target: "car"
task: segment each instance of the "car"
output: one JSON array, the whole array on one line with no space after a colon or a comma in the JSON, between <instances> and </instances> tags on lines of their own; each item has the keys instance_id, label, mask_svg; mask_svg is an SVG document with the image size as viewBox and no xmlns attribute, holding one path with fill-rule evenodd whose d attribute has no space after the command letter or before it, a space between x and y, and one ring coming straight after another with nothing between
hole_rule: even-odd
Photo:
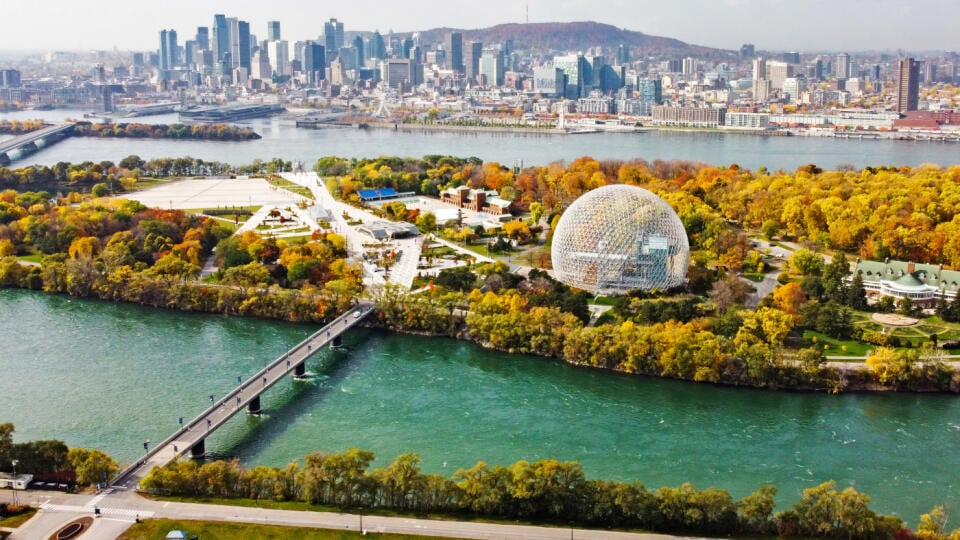
<instances>
[{"instance_id":1,"label":"car","mask_svg":"<svg viewBox=\"0 0 960 540\"><path fill-rule=\"evenodd\" d=\"M355 319L359 319L361 317L361 313L362 312L358 311L354 313L354 317Z\"/></svg>"}]
</instances>

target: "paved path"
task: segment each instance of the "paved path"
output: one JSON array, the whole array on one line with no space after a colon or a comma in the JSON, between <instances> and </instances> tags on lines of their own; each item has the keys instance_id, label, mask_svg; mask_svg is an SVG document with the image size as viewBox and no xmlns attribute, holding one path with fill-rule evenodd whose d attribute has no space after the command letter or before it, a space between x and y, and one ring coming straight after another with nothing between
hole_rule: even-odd
<instances>
[{"instance_id":1,"label":"paved path","mask_svg":"<svg viewBox=\"0 0 960 540\"><path fill-rule=\"evenodd\" d=\"M143 498L133 493L114 491L95 495L74 495L40 492L30 492L20 495L21 499L40 504L42 510L27 523L18 529L12 538L18 540L45 538L67 523L78 517L93 515L94 506L100 509L101 516L83 536L83 540L115 539L137 519L158 518L249 523L346 530L362 530L367 532L404 534L452 538L549 540L584 539L615 540L671 540L678 538L666 535L523 525L513 525L376 516L344 513L280 510L247 507L156 501ZM11 494L6 491L0 493L0 501L9 501Z\"/></svg>"}]
</instances>

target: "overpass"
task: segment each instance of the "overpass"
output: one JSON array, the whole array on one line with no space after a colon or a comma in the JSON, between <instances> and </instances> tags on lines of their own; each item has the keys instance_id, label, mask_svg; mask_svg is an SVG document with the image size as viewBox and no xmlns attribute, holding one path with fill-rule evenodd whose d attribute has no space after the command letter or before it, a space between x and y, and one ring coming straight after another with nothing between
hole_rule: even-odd
<instances>
[{"instance_id":1,"label":"overpass","mask_svg":"<svg viewBox=\"0 0 960 540\"><path fill-rule=\"evenodd\" d=\"M12 162L8 154L14 150L22 149L30 153L38 149L37 142L42 141L47 145L57 142L70 135L76 123L64 123L41 128L5 141L0 141L0 165L7 165Z\"/></svg>"},{"instance_id":2,"label":"overpass","mask_svg":"<svg viewBox=\"0 0 960 540\"><path fill-rule=\"evenodd\" d=\"M364 302L354 307L289 350L215 402L193 419L181 425L179 429L147 452L135 462L123 470L110 482L111 486L135 489L153 467L162 466L186 454L199 458L205 454L205 438L241 411L258 415L261 411L260 396L290 373L296 378L306 375L305 361L316 351L326 345L339 346L342 334L365 318L373 309L372 303Z\"/></svg>"}]
</instances>

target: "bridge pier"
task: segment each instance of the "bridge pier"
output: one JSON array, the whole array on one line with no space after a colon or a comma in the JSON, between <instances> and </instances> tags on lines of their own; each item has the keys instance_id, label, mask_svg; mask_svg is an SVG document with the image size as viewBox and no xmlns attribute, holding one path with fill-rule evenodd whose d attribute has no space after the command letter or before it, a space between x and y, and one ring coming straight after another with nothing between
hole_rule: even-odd
<instances>
[{"instance_id":1,"label":"bridge pier","mask_svg":"<svg viewBox=\"0 0 960 540\"><path fill-rule=\"evenodd\" d=\"M247 407L247 413L249 414L258 415L262 413L260 397L259 395L249 400Z\"/></svg>"},{"instance_id":2,"label":"bridge pier","mask_svg":"<svg viewBox=\"0 0 960 540\"><path fill-rule=\"evenodd\" d=\"M330 347L334 349L342 347L342 335L338 333L333 339Z\"/></svg>"},{"instance_id":3,"label":"bridge pier","mask_svg":"<svg viewBox=\"0 0 960 540\"><path fill-rule=\"evenodd\" d=\"M5 166L9 165L11 164L11 160L6 152L2 153L0 153L0 165Z\"/></svg>"},{"instance_id":4,"label":"bridge pier","mask_svg":"<svg viewBox=\"0 0 960 540\"><path fill-rule=\"evenodd\" d=\"M294 373L294 378L303 378L306 374L305 360L295 366Z\"/></svg>"},{"instance_id":5,"label":"bridge pier","mask_svg":"<svg viewBox=\"0 0 960 540\"><path fill-rule=\"evenodd\" d=\"M202 459L205 455L205 439L201 439L190 448L190 454L191 458L196 459Z\"/></svg>"}]
</instances>

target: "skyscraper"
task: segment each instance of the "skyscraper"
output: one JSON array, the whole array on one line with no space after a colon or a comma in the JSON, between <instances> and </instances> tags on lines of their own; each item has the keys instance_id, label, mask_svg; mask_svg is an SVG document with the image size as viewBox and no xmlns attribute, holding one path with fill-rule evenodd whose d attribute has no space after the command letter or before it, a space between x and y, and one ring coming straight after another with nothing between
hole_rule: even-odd
<instances>
[{"instance_id":1,"label":"skyscraper","mask_svg":"<svg viewBox=\"0 0 960 540\"><path fill-rule=\"evenodd\" d=\"M451 32L448 37L447 44L447 67L453 71L463 73L464 71L463 46L463 40L462 33L458 32Z\"/></svg>"},{"instance_id":2,"label":"skyscraper","mask_svg":"<svg viewBox=\"0 0 960 540\"><path fill-rule=\"evenodd\" d=\"M249 22L240 20L236 18L228 18L230 34L231 68L241 67L250 70L251 68L251 45L249 27Z\"/></svg>"},{"instance_id":3,"label":"skyscraper","mask_svg":"<svg viewBox=\"0 0 960 540\"><path fill-rule=\"evenodd\" d=\"M919 63L912 58L908 57L900 60L898 64L898 84L897 111L902 114L911 111L916 111L918 108L919 86Z\"/></svg>"},{"instance_id":4,"label":"skyscraper","mask_svg":"<svg viewBox=\"0 0 960 540\"><path fill-rule=\"evenodd\" d=\"M196 36L195 39L198 49L210 50L209 31L208 27L201 27L203 26L197 28Z\"/></svg>"},{"instance_id":5,"label":"skyscraper","mask_svg":"<svg viewBox=\"0 0 960 540\"><path fill-rule=\"evenodd\" d=\"M467 80L475 82L476 78L479 73L479 62L483 52L483 42L475 41L470 43L470 46L465 53L464 58L465 73Z\"/></svg>"},{"instance_id":6,"label":"skyscraper","mask_svg":"<svg viewBox=\"0 0 960 540\"><path fill-rule=\"evenodd\" d=\"M839 53L837 56L837 60L835 68L835 75L837 79L846 79L851 77L850 55L846 53Z\"/></svg>"},{"instance_id":7,"label":"skyscraper","mask_svg":"<svg viewBox=\"0 0 960 540\"><path fill-rule=\"evenodd\" d=\"M214 64L221 65L226 60L228 60L231 53L230 40L230 28L226 16L222 14L216 14L213 26L213 37L212 50L214 54Z\"/></svg>"},{"instance_id":8,"label":"skyscraper","mask_svg":"<svg viewBox=\"0 0 960 540\"><path fill-rule=\"evenodd\" d=\"M280 22L278 21L268 21L267 26L267 41L278 41L281 39Z\"/></svg>"},{"instance_id":9,"label":"skyscraper","mask_svg":"<svg viewBox=\"0 0 960 540\"><path fill-rule=\"evenodd\" d=\"M335 56L337 52L344 44L344 25L335 18L331 18L330 20L324 23L324 38L326 54L329 56Z\"/></svg>"},{"instance_id":10,"label":"skyscraper","mask_svg":"<svg viewBox=\"0 0 960 540\"><path fill-rule=\"evenodd\" d=\"M362 37L358 35L354 38L353 43L353 47L355 50L357 61L357 68L363 67L366 58L364 46L364 42Z\"/></svg>"},{"instance_id":11,"label":"skyscraper","mask_svg":"<svg viewBox=\"0 0 960 540\"><path fill-rule=\"evenodd\" d=\"M173 69L179 65L178 60L179 56L176 30L162 30L160 33L160 46L159 51L160 69L165 70Z\"/></svg>"}]
</instances>

